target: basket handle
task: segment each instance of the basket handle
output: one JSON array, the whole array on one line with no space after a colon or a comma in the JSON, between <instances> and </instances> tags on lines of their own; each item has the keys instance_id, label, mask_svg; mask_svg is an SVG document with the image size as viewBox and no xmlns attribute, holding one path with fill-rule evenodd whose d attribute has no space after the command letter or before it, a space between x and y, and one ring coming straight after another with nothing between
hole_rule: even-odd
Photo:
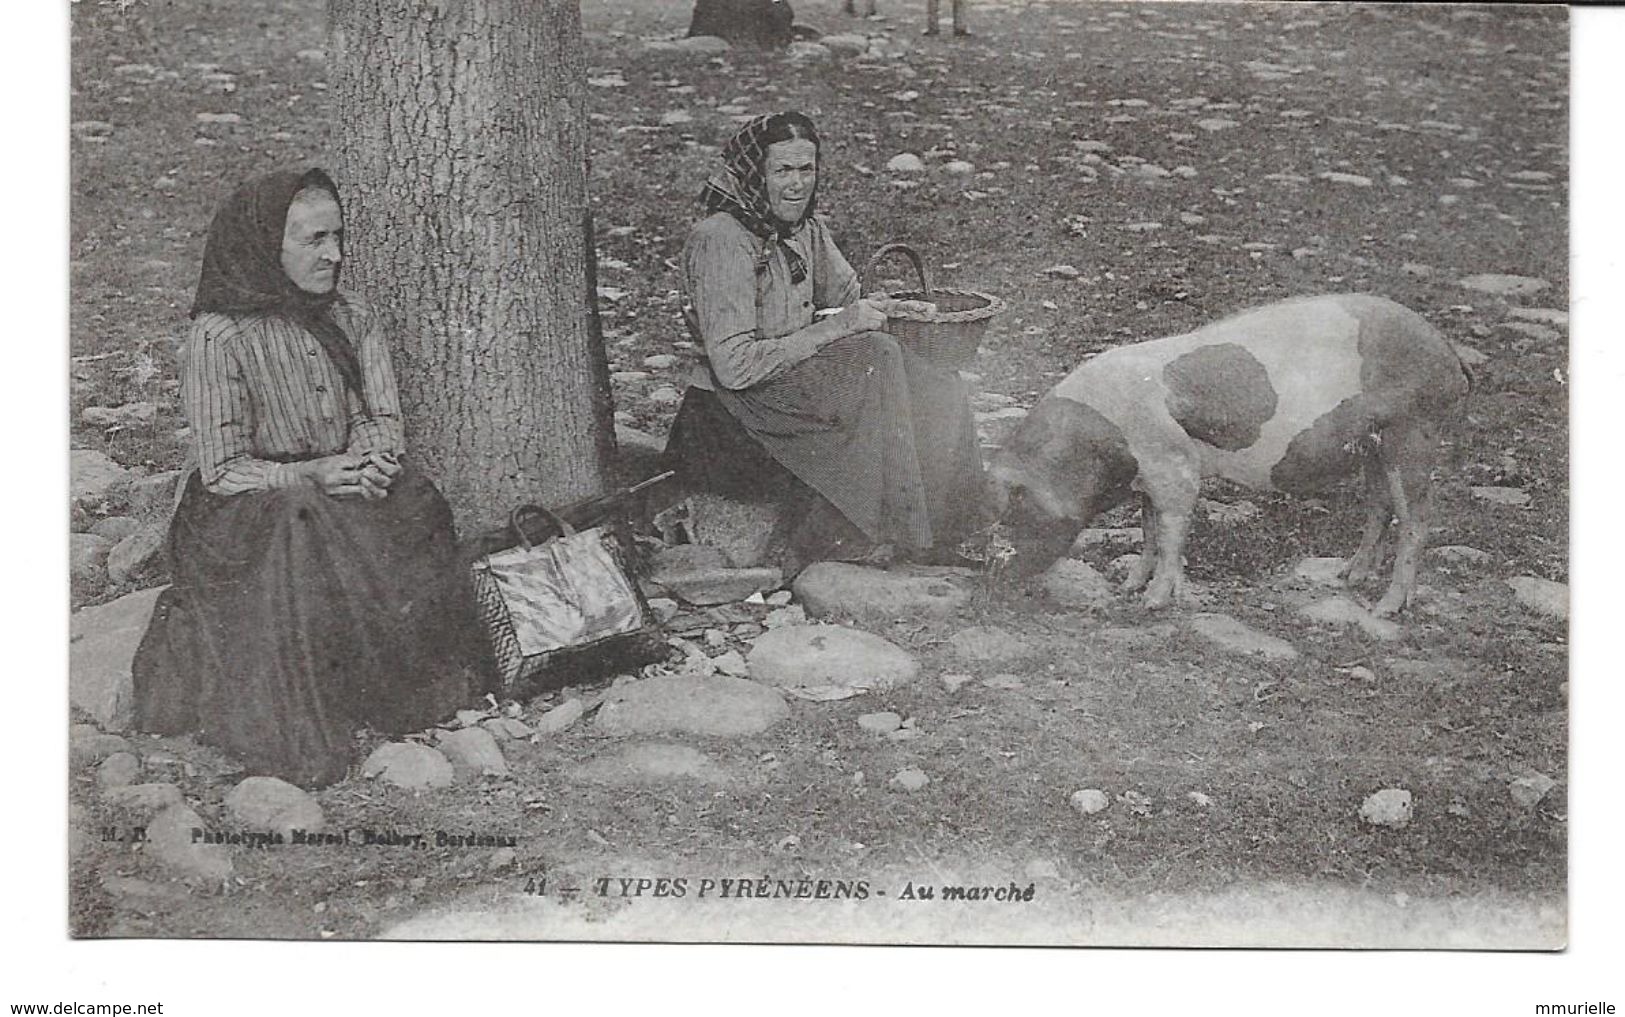
<instances>
[{"instance_id":1,"label":"basket handle","mask_svg":"<svg viewBox=\"0 0 1625 1017\"><path fill-rule=\"evenodd\" d=\"M872 282L875 267L882 258L893 253L902 253L912 263L920 282L922 291L926 299L930 299L932 288L928 272L920 255L913 247L901 242L890 242L877 249L867 263L863 276L864 282Z\"/></svg>"},{"instance_id":2,"label":"basket handle","mask_svg":"<svg viewBox=\"0 0 1625 1017\"><path fill-rule=\"evenodd\" d=\"M569 522L546 507L536 504L521 504L513 509L510 515L509 523L519 545L526 551L531 550L532 546L521 525L523 519L529 515L542 515L550 521L563 537L573 537L577 531Z\"/></svg>"}]
</instances>

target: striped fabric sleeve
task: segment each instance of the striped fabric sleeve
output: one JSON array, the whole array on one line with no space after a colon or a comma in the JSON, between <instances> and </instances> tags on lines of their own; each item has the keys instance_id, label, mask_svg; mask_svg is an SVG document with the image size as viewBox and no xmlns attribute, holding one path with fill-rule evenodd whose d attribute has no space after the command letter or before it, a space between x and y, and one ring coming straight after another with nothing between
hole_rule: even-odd
<instances>
[{"instance_id":1,"label":"striped fabric sleeve","mask_svg":"<svg viewBox=\"0 0 1625 1017\"><path fill-rule=\"evenodd\" d=\"M860 282L856 272L839 249L827 227L820 223L817 232L818 249L812 253L817 262L814 277L818 284L819 291L815 298L820 307L846 307L856 302L860 295Z\"/></svg>"},{"instance_id":2,"label":"striped fabric sleeve","mask_svg":"<svg viewBox=\"0 0 1625 1017\"><path fill-rule=\"evenodd\" d=\"M405 452L404 428L397 385L380 319L370 308L347 299L351 309L346 329L353 337L362 369L362 381L367 403L365 411L356 402L350 420L350 436L347 452L362 454L371 451Z\"/></svg>"},{"instance_id":3,"label":"striped fabric sleeve","mask_svg":"<svg viewBox=\"0 0 1625 1017\"><path fill-rule=\"evenodd\" d=\"M182 363L182 387L184 408L193 432L201 478L208 491L222 495L234 495L290 486L297 481L282 464L252 456L252 425L247 389L234 341L242 332L239 324L221 316L203 315L193 324Z\"/></svg>"}]
</instances>

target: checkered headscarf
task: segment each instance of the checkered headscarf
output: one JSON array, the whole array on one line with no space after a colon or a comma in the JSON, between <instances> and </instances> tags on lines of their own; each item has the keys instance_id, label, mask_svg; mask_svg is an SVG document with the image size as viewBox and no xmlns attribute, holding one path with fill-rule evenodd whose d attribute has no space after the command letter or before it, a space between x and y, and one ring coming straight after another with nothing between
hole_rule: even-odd
<instances>
[{"instance_id":1,"label":"checkered headscarf","mask_svg":"<svg viewBox=\"0 0 1625 1017\"><path fill-rule=\"evenodd\" d=\"M723 211L733 216L754 235L779 246L784 254L794 282L799 283L806 279L807 269L804 260L784 242L799 229L802 223L783 224L772 213L766 194L765 167L768 146L798 136L819 145L816 130L810 118L798 112L788 111L757 117L746 124L724 144L721 154L723 166L702 189L700 199L708 212ZM764 245L763 254L756 267L758 272L764 269L772 248ZM816 203L816 185L802 220L811 216Z\"/></svg>"}]
</instances>

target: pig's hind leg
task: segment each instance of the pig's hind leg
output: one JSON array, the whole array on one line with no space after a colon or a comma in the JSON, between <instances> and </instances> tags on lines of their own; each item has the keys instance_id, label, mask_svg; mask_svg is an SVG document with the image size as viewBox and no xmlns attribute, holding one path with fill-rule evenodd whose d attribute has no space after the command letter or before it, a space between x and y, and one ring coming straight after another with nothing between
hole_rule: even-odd
<instances>
[{"instance_id":1,"label":"pig's hind leg","mask_svg":"<svg viewBox=\"0 0 1625 1017\"><path fill-rule=\"evenodd\" d=\"M1381 559L1381 546L1393 518L1393 502L1386 470L1376 450L1372 449L1363 463L1365 520L1361 541L1358 548L1351 557L1345 570L1346 581L1351 586L1358 586L1370 579Z\"/></svg>"},{"instance_id":2,"label":"pig's hind leg","mask_svg":"<svg viewBox=\"0 0 1625 1017\"><path fill-rule=\"evenodd\" d=\"M1418 567L1428 532L1432 506L1431 471L1439 446L1438 429L1431 420L1413 420L1384 432L1380 450L1384 473L1398 526L1398 541L1389 587L1373 611L1376 615L1391 615L1408 606L1414 594Z\"/></svg>"}]
</instances>

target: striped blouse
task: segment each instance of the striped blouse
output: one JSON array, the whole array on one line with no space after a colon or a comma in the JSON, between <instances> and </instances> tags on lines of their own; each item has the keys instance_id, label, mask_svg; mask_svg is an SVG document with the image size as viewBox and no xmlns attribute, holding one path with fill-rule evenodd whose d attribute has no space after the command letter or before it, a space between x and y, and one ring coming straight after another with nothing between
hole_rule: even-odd
<instances>
[{"instance_id":1,"label":"striped blouse","mask_svg":"<svg viewBox=\"0 0 1625 1017\"><path fill-rule=\"evenodd\" d=\"M342 296L334 305L333 314L357 348L368 412L350 395L339 372L312 334L280 315L202 313L195 320L181 356L182 399L196 445L198 464L205 487L218 495L233 495L290 486L297 482L277 459L308 458L342 452L403 451L404 430L391 362L378 317L364 305Z\"/></svg>"},{"instance_id":2,"label":"striped blouse","mask_svg":"<svg viewBox=\"0 0 1625 1017\"><path fill-rule=\"evenodd\" d=\"M850 305L859 297L859 279L835 244L824 221L815 215L789 240L810 268L802 283L794 283L786 258L774 243L759 273L756 268L766 245L729 214L718 211L694 227L684 251L683 270L688 328L701 340L704 360L689 383L702 388L742 389L773 379L819 351L819 337L797 332L813 322L816 309Z\"/></svg>"}]
</instances>

